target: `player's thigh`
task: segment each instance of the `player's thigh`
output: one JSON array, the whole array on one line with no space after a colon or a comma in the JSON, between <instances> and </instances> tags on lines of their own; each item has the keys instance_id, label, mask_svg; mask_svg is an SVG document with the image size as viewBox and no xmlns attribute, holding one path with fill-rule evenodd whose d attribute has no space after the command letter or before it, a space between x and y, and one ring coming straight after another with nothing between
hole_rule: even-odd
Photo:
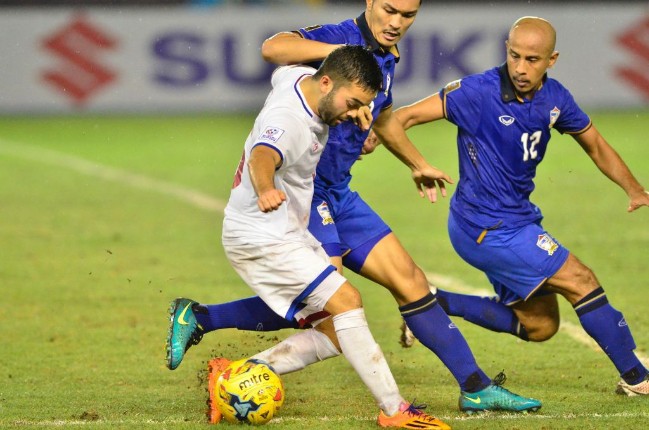
<instances>
[{"instance_id":1,"label":"player's thigh","mask_svg":"<svg viewBox=\"0 0 649 430\"><path fill-rule=\"evenodd\" d=\"M566 261L559 271L549 278L546 284L546 289L562 295L572 304L576 303L584 297L599 287L599 282L594 273L575 256L571 252Z\"/></svg>"},{"instance_id":2,"label":"player's thigh","mask_svg":"<svg viewBox=\"0 0 649 430\"><path fill-rule=\"evenodd\" d=\"M361 269L361 275L383 286L389 290L400 306L420 299L430 293L429 285L424 273L415 263L393 232L379 240L370 251Z\"/></svg>"},{"instance_id":3,"label":"player's thigh","mask_svg":"<svg viewBox=\"0 0 649 430\"><path fill-rule=\"evenodd\" d=\"M556 294L551 293L536 295L525 301L520 301L510 306L521 323L527 331L529 340L538 342L547 340L553 336L559 330L560 318L558 302Z\"/></svg>"}]
</instances>

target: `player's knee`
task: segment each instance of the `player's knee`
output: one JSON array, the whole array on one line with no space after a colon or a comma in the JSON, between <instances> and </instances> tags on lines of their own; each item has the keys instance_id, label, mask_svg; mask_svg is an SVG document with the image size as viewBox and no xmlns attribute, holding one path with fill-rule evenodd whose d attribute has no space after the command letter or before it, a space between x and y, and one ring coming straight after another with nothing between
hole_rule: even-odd
<instances>
[{"instance_id":1,"label":"player's knee","mask_svg":"<svg viewBox=\"0 0 649 430\"><path fill-rule=\"evenodd\" d=\"M402 299L406 304L421 299L430 293L430 286L424 272L419 267L413 263L411 267L402 269L400 280L395 285L395 287L392 292L397 300Z\"/></svg>"},{"instance_id":2,"label":"player's knee","mask_svg":"<svg viewBox=\"0 0 649 430\"><path fill-rule=\"evenodd\" d=\"M593 271L575 257L571 257L568 264L569 268L563 275L564 281L567 281L561 289L564 293L563 295L570 300L570 296L577 296L575 297L585 296L599 287L599 283Z\"/></svg>"},{"instance_id":3,"label":"player's knee","mask_svg":"<svg viewBox=\"0 0 649 430\"><path fill-rule=\"evenodd\" d=\"M551 317L540 318L533 324L526 324L525 327L527 334L528 340L532 342L543 342L552 338L559 330L559 320Z\"/></svg>"},{"instance_id":4,"label":"player's knee","mask_svg":"<svg viewBox=\"0 0 649 430\"><path fill-rule=\"evenodd\" d=\"M590 292L599 287L598 281L594 273L591 269L584 265L580 265L579 269L576 272L575 278L577 283L584 289Z\"/></svg>"},{"instance_id":5,"label":"player's knee","mask_svg":"<svg viewBox=\"0 0 649 430\"><path fill-rule=\"evenodd\" d=\"M336 315L350 310L357 309L362 307L362 299L359 291L348 282L345 282L330 298L326 305L324 310L328 312L332 315Z\"/></svg>"}]
</instances>

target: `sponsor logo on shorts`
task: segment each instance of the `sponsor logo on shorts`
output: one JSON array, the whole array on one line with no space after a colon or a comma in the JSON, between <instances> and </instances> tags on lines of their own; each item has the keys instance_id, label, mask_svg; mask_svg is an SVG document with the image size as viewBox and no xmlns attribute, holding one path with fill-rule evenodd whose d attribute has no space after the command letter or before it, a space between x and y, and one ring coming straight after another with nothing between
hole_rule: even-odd
<instances>
[{"instance_id":1,"label":"sponsor logo on shorts","mask_svg":"<svg viewBox=\"0 0 649 430\"><path fill-rule=\"evenodd\" d=\"M624 317L618 322L618 326L620 327L624 327L627 326L627 323Z\"/></svg>"},{"instance_id":2,"label":"sponsor logo on shorts","mask_svg":"<svg viewBox=\"0 0 649 430\"><path fill-rule=\"evenodd\" d=\"M547 233L541 234L543 235L538 235L538 239L536 245L543 250L547 251L548 255L552 256L555 251L559 248L559 246L554 239L550 237Z\"/></svg>"},{"instance_id":3,"label":"sponsor logo on shorts","mask_svg":"<svg viewBox=\"0 0 649 430\"><path fill-rule=\"evenodd\" d=\"M333 224L334 222L329 210L328 207L327 203L323 201L320 205L317 206L317 210L322 219L322 224L324 225Z\"/></svg>"}]
</instances>

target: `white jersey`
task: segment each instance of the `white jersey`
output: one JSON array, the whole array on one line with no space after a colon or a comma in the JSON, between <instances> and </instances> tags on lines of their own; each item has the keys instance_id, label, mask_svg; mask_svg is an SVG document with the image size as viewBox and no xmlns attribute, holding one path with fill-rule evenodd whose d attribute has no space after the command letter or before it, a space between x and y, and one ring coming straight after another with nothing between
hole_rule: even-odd
<instances>
[{"instance_id":1,"label":"white jersey","mask_svg":"<svg viewBox=\"0 0 649 430\"><path fill-rule=\"evenodd\" d=\"M265 244L291 240L303 241L310 235L307 230L311 202L313 194L313 180L317 164L328 138L329 127L311 111L299 86L301 80L316 73L313 68L302 66L279 67L274 73L271 82L273 88L255 122L253 128L246 141L243 155L236 173L232 191L224 212L223 231L223 241L232 244ZM252 150L257 145L265 145L277 150L282 161L274 176L275 187L285 193L287 198L277 210L266 213L262 212L257 205L257 197L251 181L247 164Z\"/></svg>"}]
</instances>

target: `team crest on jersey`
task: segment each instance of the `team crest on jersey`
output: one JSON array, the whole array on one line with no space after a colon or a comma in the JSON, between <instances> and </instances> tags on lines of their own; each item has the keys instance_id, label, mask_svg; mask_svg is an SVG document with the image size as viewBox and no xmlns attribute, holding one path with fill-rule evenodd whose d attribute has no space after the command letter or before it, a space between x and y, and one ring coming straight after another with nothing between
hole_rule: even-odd
<instances>
[{"instance_id":1,"label":"team crest on jersey","mask_svg":"<svg viewBox=\"0 0 649 430\"><path fill-rule=\"evenodd\" d=\"M548 253L551 257L555 251L559 248L559 246L554 239L550 237L547 233L543 233L545 234L538 235L538 239L536 245L540 248Z\"/></svg>"},{"instance_id":2,"label":"team crest on jersey","mask_svg":"<svg viewBox=\"0 0 649 430\"><path fill-rule=\"evenodd\" d=\"M266 141L272 143L276 143L283 134L284 130L277 127L270 126L265 129L261 134L258 139L258 141Z\"/></svg>"},{"instance_id":3,"label":"team crest on jersey","mask_svg":"<svg viewBox=\"0 0 649 430\"><path fill-rule=\"evenodd\" d=\"M461 87L461 80L458 79L447 84L444 88L444 93L447 94Z\"/></svg>"},{"instance_id":4,"label":"team crest on jersey","mask_svg":"<svg viewBox=\"0 0 649 430\"><path fill-rule=\"evenodd\" d=\"M322 219L322 224L324 225L333 224L334 222L329 210L328 207L327 203L323 201L320 205L317 206L317 210Z\"/></svg>"},{"instance_id":5,"label":"team crest on jersey","mask_svg":"<svg viewBox=\"0 0 649 430\"><path fill-rule=\"evenodd\" d=\"M551 129L554 125L558 119L560 114L560 110L555 106L550 112L550 119L549 128Z\"/></svg>"},{"instance_id":6,"label":"team crest on jersey","mask_svg":"<svg viewBox=\"0 0 649 430\"><path fill-rule=\"evenodd\" d=\"M508 126L514 123L516 119L508 115L501 115L499 118L499 120L503 125Z\"/></svg>"}]
</instances>

